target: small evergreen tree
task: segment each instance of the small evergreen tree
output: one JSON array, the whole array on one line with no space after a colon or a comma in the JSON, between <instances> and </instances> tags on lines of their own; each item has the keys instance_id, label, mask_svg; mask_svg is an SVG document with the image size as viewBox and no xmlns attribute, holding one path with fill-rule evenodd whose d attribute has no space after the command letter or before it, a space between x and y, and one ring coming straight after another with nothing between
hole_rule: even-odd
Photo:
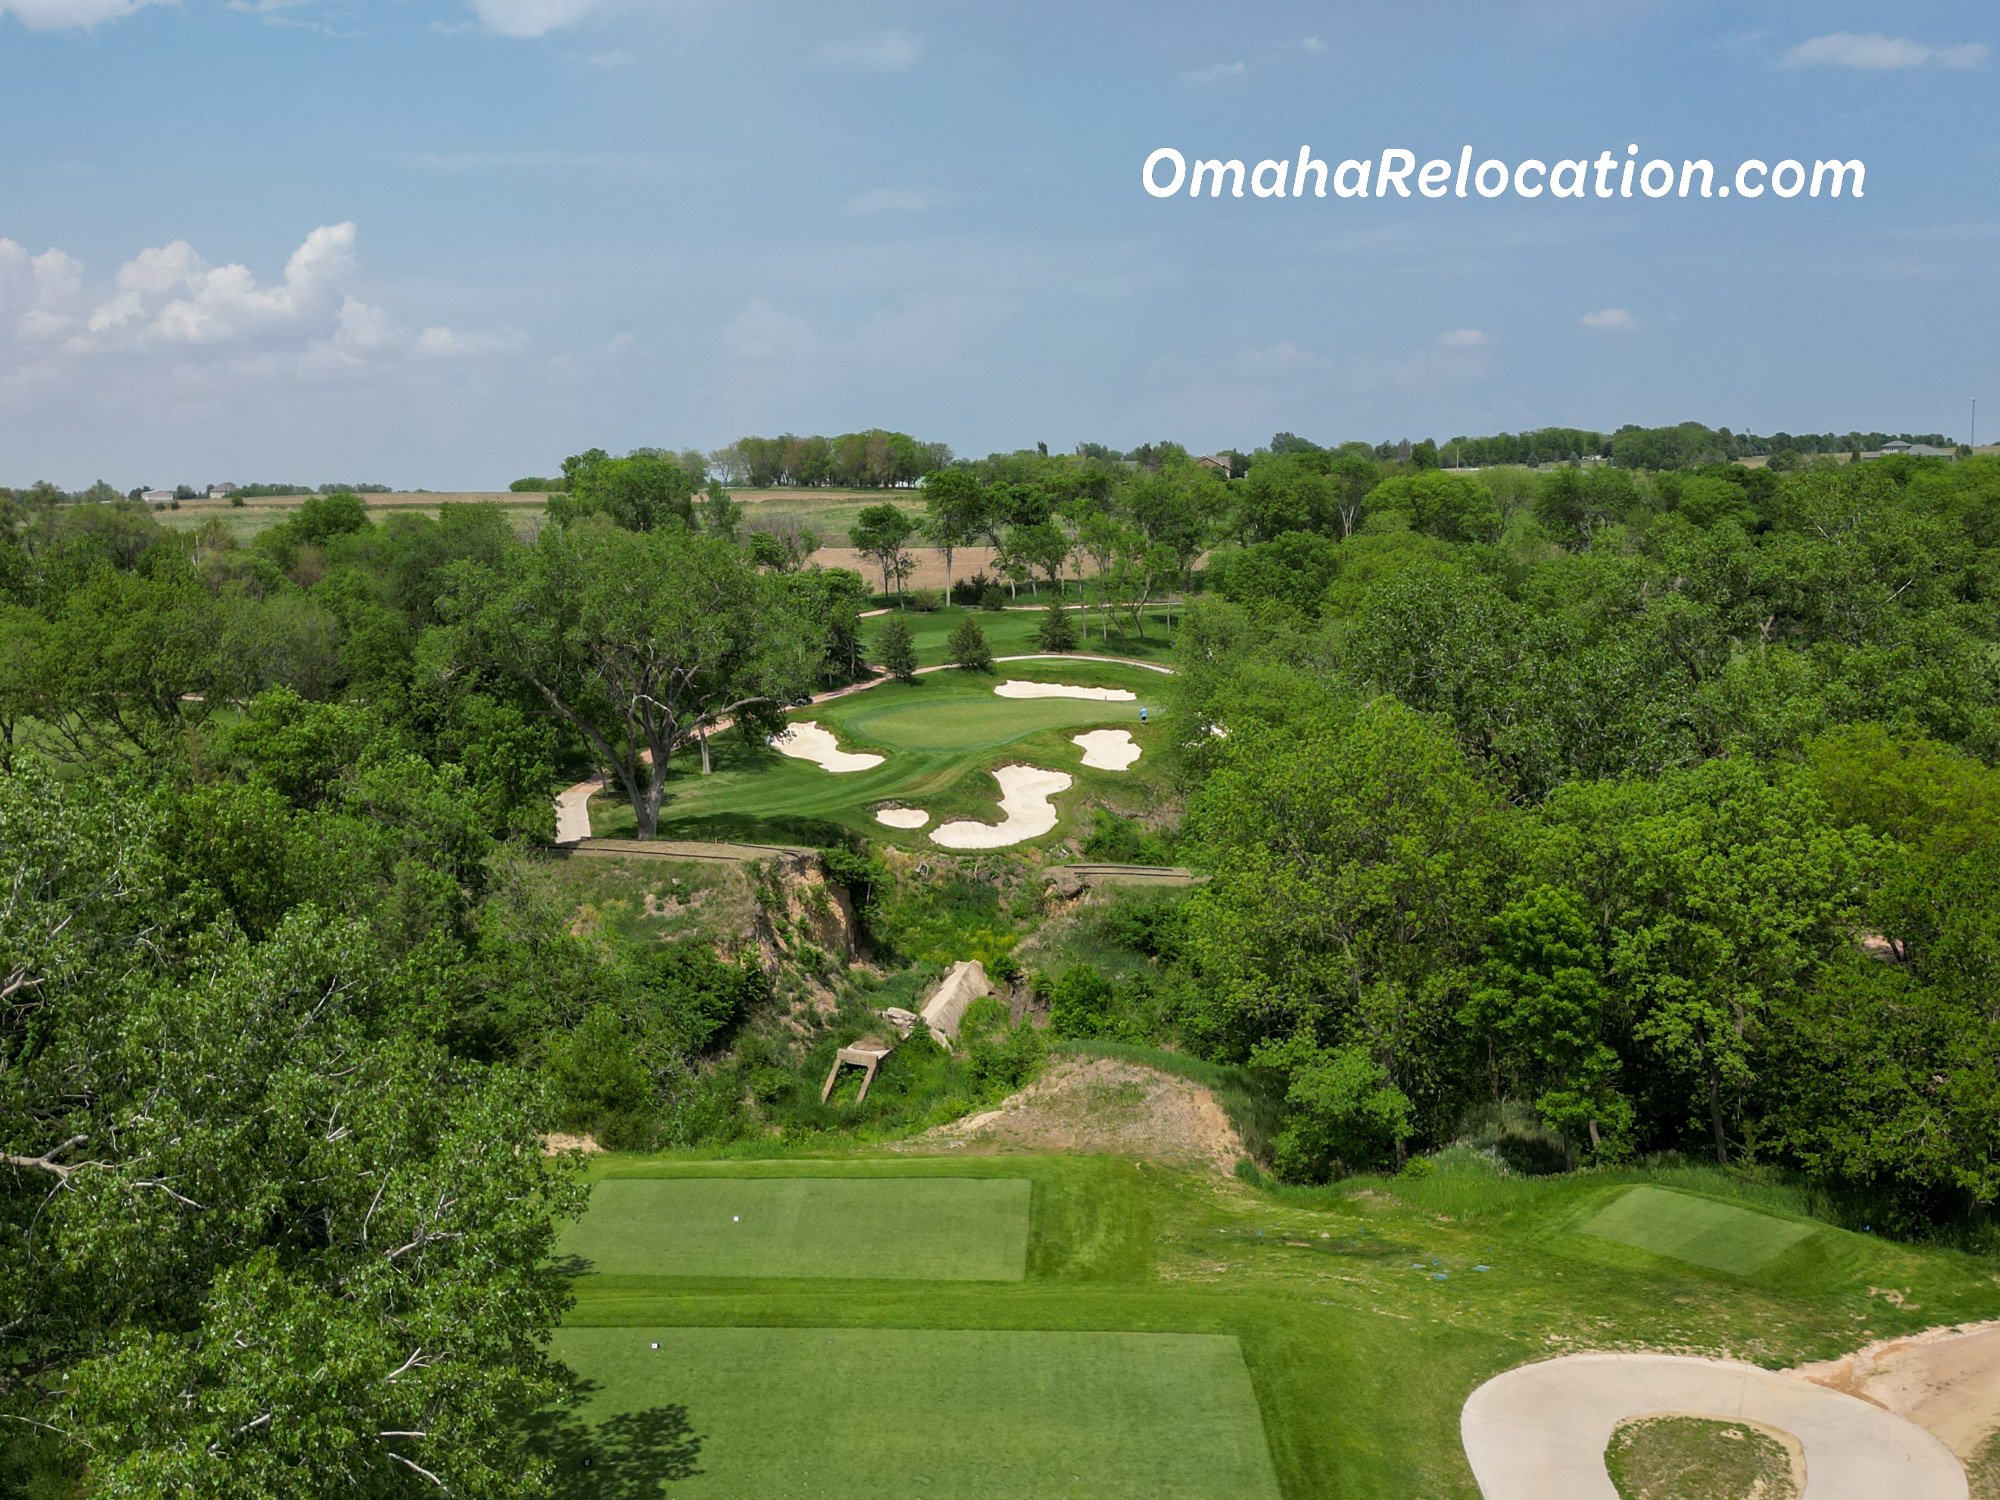
<instances>
[{"instance_id":1,"label":"small evergreen tree","mask_svg":"<svg viewBox=\"0 0 2000 1500\"><path fill-rule=\"evenodd\" d=\"M967 614L955 629L949 641L949 651L952 662L960 668L972 671L987 672L993 669L993 657L984 633L974 616Z\"/></svg>"},{"instance_id":2,"label":"small evergreen tree","mask_svg":"<svg viewBox=\"0 0 2000 1500\"><path fill-rule=\"evenodd\" d=\"M1050 653L1069 653L1076 648L1076 635L1074 624L1067 609L1059 604L1051 604L1038 627L1038 643L1040 650Z\"/></svg>"},{"instance_id":3,"label":"small evergreen tree","mask_svg":"<svg viewBox=\"0 0 2000 1500\"><path fill-rule=\"evenodd\" d=\"M882 667L899 681L908 682L913 680L918 663L912 631L904 617L897 615L890 618L884 626L878 645Z\"/></svg>"}]
</instances>

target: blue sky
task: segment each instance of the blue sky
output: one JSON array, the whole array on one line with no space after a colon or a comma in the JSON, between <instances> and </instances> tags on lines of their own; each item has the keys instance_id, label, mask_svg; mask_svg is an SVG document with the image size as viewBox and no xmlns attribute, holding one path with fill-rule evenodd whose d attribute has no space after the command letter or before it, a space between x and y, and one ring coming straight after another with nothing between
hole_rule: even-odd
<instances>
[{"instance_id":1,"label":"blue sky","mask_svg":"<svg viewBox=\"0 0 2000 1500\"><path fill-rule=\"evenodd\" d=\"M1253 446L1283 428L1331 441L1690 418L1760 431L1873 427L1965 433L1968 397L1984 395L2000 436L2000 18L1989 3L1742 5L1679 0L1217 5L725 3L693 0L0 0L0 483L340 479L457 489L501 484L587 446L716 446L744 433L896 426L972 454L1044 441ZM1361 156L1403 145L1423 156L1586 157L1634 142L1664 158L1862 158L1869 172L1863 201L1155 200L1140 190L1139 163L1159 145L1206 157Z\"/></svg>"}]
</instances>

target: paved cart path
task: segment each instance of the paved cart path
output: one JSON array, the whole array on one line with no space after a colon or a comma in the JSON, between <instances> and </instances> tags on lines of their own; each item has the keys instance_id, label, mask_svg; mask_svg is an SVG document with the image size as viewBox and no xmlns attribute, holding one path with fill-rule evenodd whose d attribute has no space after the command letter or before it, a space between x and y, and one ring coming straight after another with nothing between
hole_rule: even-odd
<instances>
[{"instance_id":1,"label":"paved cart path","mask_svg":"<svg viewBox=\"0 0 2000 1500\"><path fill-rule=\"evenodd\" d=\"M1632 1418L1673 1414L1752 1423L1792 1436L1803 1451L1806 1473L1804 1500L1967 1500L1967 1478L1957 1459L1938 1439L1905 1419L1855 1397L1748 1364L1668 1355L1596 1353L1560 1358L1511 1369L1476 1389L1463 1408L1460 1435L1485 1500L1618 1500L1603 1458L1616 1426Z\"/></svg>"}]
</instances>

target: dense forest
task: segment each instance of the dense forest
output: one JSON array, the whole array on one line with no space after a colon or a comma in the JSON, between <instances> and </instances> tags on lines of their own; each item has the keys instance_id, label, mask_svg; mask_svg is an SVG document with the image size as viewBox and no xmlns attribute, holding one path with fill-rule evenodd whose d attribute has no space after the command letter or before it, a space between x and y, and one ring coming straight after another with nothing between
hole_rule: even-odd
<instances>
[{"instance_id":1,"label":"dense forest","mask_svg":"<svg viewBox=\"0 0 2000 1500\"><path fill-rule=\"evenodd\" d=\"M146 505L26 491L0 501L0 1410L31 1435L8 1463L91 1469L95 1494L279 1495L307 1457L349 1494L534 1494L547 1469L524 1424L565 1390L544 1345L566 1295L548 1255L581 1189L538 1134L590 1128L617 1145L719 1144L781 1126L819 1045L753 1025L787 977L759 949L690 939L639 950L595 944L535 879L557 785L604 769L645 836L719 736L761 736L803 692L863 676L868 583L750 526L725 492L671 454L591 452L565 465L565 495L524 535L497 506L375 518L356 494L313 496L246 542L218 522L168 530ZM1175 609L1173 802L1143 828L1102 820L1103 849L1193 865L1212 877L1185 897L1118 908L1143 966L1037 974L1059 1035L1167 1044L1266 1077L1282 1107L1264 1168L1295 1182L1418 1164L1481 1116L1559 1171L1676 1152L1800 1174L1901 1233L1979 1234L2000 1188L2000 459L1808 462L1798 469L1498 466L1459 476L1422 459L1292 441L1249 455L1233 480L1162 444L1146 460L1025 452L865 481L783 467L744 474L793 483L926 483L873 522L889 595L907 548L992 546L995 573L1083 605L1082 634L1166 599ZM955 900L1000 901L830 839L824 856L892 966L925 953ZM1026 1077L1039 1043L1001 1027L948 1067L967 1099Z\"/></svg>"}]
</instances>

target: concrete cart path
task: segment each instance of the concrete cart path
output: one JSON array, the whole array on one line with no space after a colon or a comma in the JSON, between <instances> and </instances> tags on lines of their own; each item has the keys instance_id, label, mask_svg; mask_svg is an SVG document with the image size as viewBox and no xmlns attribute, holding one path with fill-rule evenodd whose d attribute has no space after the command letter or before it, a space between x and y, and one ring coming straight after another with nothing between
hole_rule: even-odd
<instances>
[{"instance_id":1,"label":"concrete cart path","mask_svg":"<svg viewBox=\"0 0 2000 1500\"><path fill-rule=\"evenodd\" d=\"M1476 1389L1462 1410L1460 1435L1485 1500L1618 1500L1604 1462L1605 1449L1620 1422L1645 1416L1682 1415L1752 1423L1788 1434L1799 1443L1806 1465L1804 1500L1968 1500L1967 1478L1958 1461L1938 1439L1904 1419L1869 1403L1790 1376L1739 1363L1666 1355L1599 1353L1558 1358L1509 1370Z\"/></svg>"}]
</instances>

